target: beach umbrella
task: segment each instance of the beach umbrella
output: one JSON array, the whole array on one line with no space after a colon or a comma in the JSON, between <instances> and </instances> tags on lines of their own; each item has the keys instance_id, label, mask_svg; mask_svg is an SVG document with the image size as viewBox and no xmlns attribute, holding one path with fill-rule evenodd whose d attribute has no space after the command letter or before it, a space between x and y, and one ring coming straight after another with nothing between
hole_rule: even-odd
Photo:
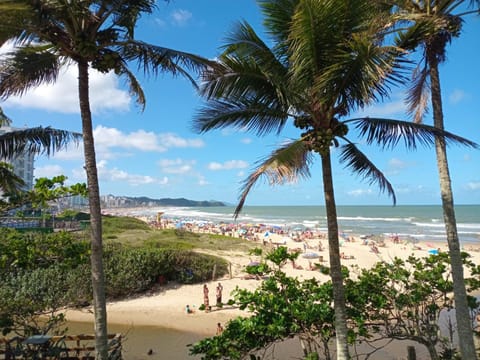
<instances>
[{"instance_id":1,"label":"beach umbrella","mask_svg":"<svg viewBox=\"0 0 480 360\"><path fill-rule=\"evenodd\" d=\"M302 255L303 258L312 259L319 258L319 254L318 254L314 252L307 252Z\"/></svg>"}]
</instances>

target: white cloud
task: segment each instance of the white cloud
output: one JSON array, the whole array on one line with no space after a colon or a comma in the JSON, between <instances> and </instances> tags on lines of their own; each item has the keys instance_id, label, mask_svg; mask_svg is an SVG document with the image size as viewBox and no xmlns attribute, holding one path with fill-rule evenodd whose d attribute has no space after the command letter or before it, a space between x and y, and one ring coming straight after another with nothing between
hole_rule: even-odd
<instances>
[{"instance_id":1,"label":"white cloud","mask_svg":"<svg viewBox=\"0 0 480 360\"><path fill-rule=\"evenodd\" d=\"M101 148L109 148L116 147L128 149L134 149L142 151L148 151L163 152L167 150L166 146L161 145L159 139L159 135L152 132L147 132L143 130L139 130L129 133L125 133L115 128L108 128L100 125L93 130L96 147Z\"/></svg>"},{"instance_id":2,"label":"white cloud","mask_svg":"<svg viewBox=\"0 0 480 360\"><path fill-rule=\"evenodd\" d=\"M171 133L158 134L153 132L148 132L144 130L139 130L129 133L125 133L115 128L109 128L102 126L97 126L94 131L95 142L97 150L106 152L110 148L120 148L134 150L138 150L146 152L164 152L171 148L183 148L190 147L197 148L205 146L203 140L199 139L186 139Z\"/></svg>"},{"instance_id":3,"label":"white cloud","mask_svg":"<svg viewBox=\"0 0 480 360\"><path fill-rule=\"evenodd\" d=\"M457 104L459 103L466 98L467 95L466 94L463 90L458 89L454 89L452 93L449 96L449 102L453 104Z\"/></svg>"},{"instance_id":4,"label":"white cloud","mask_svg":"<svg viewBox=\"0 0 480 360\"><path fill-rule=\"evenodd\" d=\"M77 160L81 160L84 158L83 147L83 141L76 146L72 144L68 145L69 146L65 149L57 152L49 158L53 159L65 161Z\"/></svg>"},{"instance_id":5,"label":"white cloud","mask_svg":"<svg viewBox=\"0 0 480 360\"><path fill-rule=\"evenodd\" d=\"M249 144L253 142L254 141L250 138L244 138L240 140L241 142L241 143L249 145L247 144Z\"/></svg>"},{"instance_id":6,"label":"white cloud","mask_svg":"<svg viewBox=\"0 0 480 360\"><path fill-rule=\"evenodd\" d=\"M120 169L116 168L109 168L107 160L99 160L97 164L98 177L99 181L114 182L121 182L127 184L131 186L138 186L148 184L155 184L164 185L168 183L169 181L168 177L158 178L146 175L132 174ZM86 176L84 168L79 168L72 171L75 178L80 180L76 181L86 181Z\"/></svg>"},{"instance_id":7,"label":"white cloud","mask_svg":"<svg viewBox=\"0 0 480 360\"><path fill-rule=\"evenodd\" d=\"M391 158L388 162L388 170L385 171L385 174L390 176L394 175L398 175L401 171L402 170L410 167L414 165L413 163L406 162L397 158Z\"/></svg>"},{"instance_id":8,"label":"white cloud","mask_svg":"<svg viewBox=\"0 0 480 360\"><path fill-rule=\"evenodd\" d=\"M359 110L355 113L354 117L358 116L359 117L365 116L374 117L387 117L395 115L399 115L404 117L407 112L407 107L405 104L404 100L400 98L403 94L398 94L394 96L397 100L372 105L364 109Z\"/></svg>"},{"instance_id":9,"label":"white cloud","mask_svg":"<svg viewBox=\"0 0 480 360\"><path fill-rule=\"evenodd\" d=\"M480 190L480 182L470 182L466 184L466 188L469 190L475 190L473 191Z\"/></svg>"},{"instance_id":10,"label":"white cloud","mask_svg":"<svg viewBox=\"0 0 480 360\"><path fill-rule=\"evenodd\" d=\"M402 169L407 167L408 165L407 163L401 160L396 158L393 158L389 160L388 165L393 168Z\"/></svg>"},{"instance_id":11,"label":"white cloud","mask_svg":"<svg viewBox=\"0 0 480 360\"><path fill-rule=\"evenodd\" d=\"M97 165L99 180L104 181L120 181L128 183L129 185L136 186L155 183L160 184L164 184L168 183L168 178L166 177L159 179L149 176L140 175L136 174L130 174L125 171L116 168L108 169L106 161L99 161Z\"/></svg>"},{"instance_id":12,"label":"white cloud","mask_svg":"<svg viewBox=\"0 0 480 360\"><path fill-rule=\"evenodd\" d=\"M180 26L185 26L192 17L192 13L186 10L181 9L175 10L177 11L172 12L171 17L175 25Z\"/></svg>"},{"instance_id":13,"label":"white cloud","mask_svg":"<svg viewBox=\"0 0 480 360\"><path fill-rule=\"evenodd\" d=\"M247 132L247 128L246 127L238 128L234 127L230 127L228 128L224 128L220 130L221 135L224 136L236 135L240 133L244 133Z\"/></svg>"},{"instance_id":14,"label":"white cloud","mask_svg":"<svg viewBox=\"0 0 480 360\"><path fill-rule=\"evenodd\" d=\"M157 25L162 28L165 28L167 24L163 19L159 18L155 18L154 20Z\"/></svg>"},{"instance_id":15,"label":"white cloud","mask_svg":"<svg viewBox=\"0 0 480 360\"><path fill-rule=\"evenodd\" d=\"M426 189L424 185L399 184L401 185L398 185L394 186L394 190L396 194L418 194L425 193L429 190L427 189Z\"/></svg>"},{"instance_id":16,"label":"white cloud","mask_svg":"<svg viewBox=\"0 0 480 360\"><path fill-rule=\"evenodd\" d=\"M164 152L173 147L200 147L204 145L203 141L199 139L185 139L170 133L164 134L159 134L152 132L148 132L141 129L130 133L126 133L116 128L110 128L100 125L93 130L95 141L95 146L98 158L103 159L109 159L119 156L111 152L112 148L131 150L135 150L145 152ZM70 145L67 150L60 151L55 154L54 158L58 160L78 160L83 159L83 142L77 147Z\"/></svg>"},{"instance_id":17,"label":"white cloud","mask_svg":"<svg viewBox=\"0 0 480 360\"><path fill-rule=\"evenodd\" d=\"M212 162L208 164L208 169L213 171L224 170L239 169L243 169L248 167L248 162L241 160L230 160L223 163L213 162Z\"/></svg>"},{"instance_id":18,"label":"white cloud","mask_svg":"<svg viewBox=\"0 0 480 360\"><path fill-rule=\"evenodd\" d=\"M210 184L204 177L200 175L199 177L198 175L198 180L197 185L201 186L205 186Z\"/></svg>"},{"instance_id":19,"label":"white cloud","mask_svg":"<svg viewBox=\"0 0 480 360\"><path fill-rule=\"evenodd\" d=\"M349 191L346 193L351 196L357 197L365 195L369 195L373 193L371 189L366 189L368 190L362 189L357 189Z\"/></svg>"},{"instance_id":20,"label":"white cloud","mask_svg":"<svg viewBox=\"0 0 480 360\"><path fill-rule=\"evenodd\" d=\"M185 139L171 133L158 134L158 140L166 147L170 147L183 148L188 147L199 148L205 145L204 141L200 139Z\"/></svg>"},{"instance_id":21,"label":"white cloud","mask_svg":"<svg viewBox=\"0 0 480 360\"><path fill-rule=\"evenodd\" d=\"M78 85L78 72L75 66L69 64L60 74L55 84L44 84L30 90L22 96L13 96L7 99L4 103L4 107L15 107L40 109L54 112L79 114ZM107 74L103 74L95 70L90 70L90 103L92 112L96 113L116 111L114 112L128 111L130 106L130 97L127 91L120 89L117 76L112 72Z\"/></svg>"},{"instance_id":22,"label":"white cloud","mask_svg":"<svg viewBox=\"0 0 480 360\"><path fill-rule=\"evenodd\" d=\"M186 174L192 172L195 164L197 164L195 160L172 159L163 159L158 162L162 172L172 174Z\"/></svg>"},{"instance_id":23,"label":"white cloud","mask_svg":"<svg viewBox=\"0 0 480 360\"><path fill-rule=\"evenodd\" d=\"M35 167L34 172L34 177L38 179L39 178L45 177L52 178L53 176L64 175L64 172L63 168L59 165L44 165L46 166Z\"/></svg>"}]
</instances>

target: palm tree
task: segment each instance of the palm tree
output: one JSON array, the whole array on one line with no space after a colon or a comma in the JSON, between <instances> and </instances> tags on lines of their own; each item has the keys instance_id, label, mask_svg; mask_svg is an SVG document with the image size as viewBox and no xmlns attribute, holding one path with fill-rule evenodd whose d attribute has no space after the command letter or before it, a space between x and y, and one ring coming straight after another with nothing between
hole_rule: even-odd
<instances>
[{"instance_id":1,"label":"palm tree","mask_svg":"<svg viewBox=\"0 0 480 360\"><path fill-rule=\"evenodd\" d=\"M151 13L156 7L156 0L81 0L77 1L65 0L0 0L0 17L2 24L0 31L0 46L8 40L13 40L18 47L11 53L0 60L0 98L5 99L12 95L21 95L29 89L42 83L51 83L56 81L61 67L73 63L78 69L78 87L84 149L85 166L87 178L91 225L91 255L93 300L95 319L96 355L98 359L107 359L107 331L105 291L102 258L102 233L99 188L89 95L89 69L95 69L105 73L113 71L127 81L131 93L142 108L145 106L145 95L138 80L129 68L130 62L136 62L146 75L168 72L174 75L182 75L195 83L188 71L197 69L207 62L203 58L190 54L149 44L135 39L134 32L137 21L141 15Z\"/></svg>"},{"instance_id":2,"label":"palm tree","mask_svg":"<svg viewBox=\"0 0 480 360\"><path fill-rule=\"evenodd\" d=\"M409 51L420 48L421 57L415 70L413 80L408 93L409 110L414 116L416 122L422 122L427 108L429 94L433 110L433 122L436 129L444 130L444 122L439 69L439 65L446 60L446 46L456 37L460 36L463 17L470 13L478 13L478 10L454 13L459 9L463 9L467 5L480 5L480 1L449 0L415 1L410 0L404 1L391 0L394 18L401 28L397 38L397 44ZM472 328L464 277L461 249L456 223L453 195L445 142L442 138L436 138L435 146L443 212L453 278L458 337L462 358L469 359L477 359L476 355Z\"/></svg>"},{"instance_id":3,"label":"palm tree","mask_svg":"<svg viewBox=\"0 0 480 360\"><path fill-rule=\"evenodd\" d=\"M12 121L4 112L0 106L0 158L6 162L0 162L2 184L0 184L0 189L5 193L15 193L21 190L25 184L23 180L14 174L12 166L6 163L22 153L31 153L36 155L43 154L48 156L58 151L66 148L68 144L72 142L77 145L81 139L81 134L47 127L47 128L40 127L21 129L11 128Z\"/></svg>"},{"instance_id":4,"label":"palm tree","mask_svg":"<svg viewBox=\"0 0 480 360\"><path fill-rule=\"evenodd\" d=\"M270 47L259 37L248 23L240 23L230 35L216 66L204 71L201 95L207 99L194 118L194 128L200 132L227 127L245 129L263 135L273 132L280 133L289 121L303 131L298 139L284 143L269 156L259 162L253 172L244 182L235 215L239 214L252 187L265 176L270 184L279 184L310 175L309 168L316 154L320 155L323 177L323 183L328 229L330 272L333 288L336 336L338 359L349 359L348 334L341 263L339 253L338 227L331 161L332 147L339 147L341 162L372 184L376 184L396 201L393 188L383 174L347 136L350 126L354 127L368 144L375 143L389 149L402 140L408 148L414 148L419 144L433 144L436 136L444 136L446 140L474 146L473 143L429 126L400 121L369 118L342 120L354 110L388 95L389 85L403 78L397 67L403 64L397 47L381 46L377 34L383 30L382 21L372 21L378 10L373 1L325 0L259 0L267 32L272 38Z\"/></svg>"}]
</instances>

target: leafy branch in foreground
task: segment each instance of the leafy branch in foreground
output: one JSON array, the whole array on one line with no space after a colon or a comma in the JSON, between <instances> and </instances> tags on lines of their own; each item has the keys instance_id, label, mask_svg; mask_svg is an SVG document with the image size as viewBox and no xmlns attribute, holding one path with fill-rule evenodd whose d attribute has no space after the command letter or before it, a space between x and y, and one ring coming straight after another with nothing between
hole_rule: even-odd
<instances>
[{"instance_id":1,"label":"leafy branch in foreground","mask_svg":"<svg viewBox=\"0 0 480 360\"><path fill-rule=\"evenodd\" d=\"M59 175L50 179L45 177L36 179L35 184L33 189L28 191L19 191L7 193L8 201L0 204L0 211L5 213L7 211L14 209L20 208L26 205L34 209L38 209L43 210L47 208L49 203L64 197L77 196L81 196L86 197L88 194L88 190L85 183L78 183L67 186L65 184L67 177L63 175Z\"/></svg>"},{"instance_id":2,"label":"leafy branch in foreground","mask_svg":"<svg viewBox=\"0 0 480 360\"><path fill-rule=\"evenodd\" d=\"M453 285L448 253L442 253L419 259L411 256L404 260L396 258L390 263L380 262L369 269L359 269L354 266L350 272L344 267L349 343L355 359L362 359L385 348L392 340L409 340L426 347L432 359L440 359L439 344L445 353L456 353L453 341L448 335L448 322L446 317L451 309ZM333 291L331 281L322 283L314 279L301 280L286 276L282 269L272 270L255 291L237 288L233 292L234 304L248 313L248 317L238 317L227 323L223 333L215 337L203 339L190 347L191 354L202 355L204 359L239 359L276 357L284 348L277 346L287 339L294 338L298 340L297 356L301 353L308 359L334 359L330 340L336 336L334 324ZM468 254L463 253L464 264L471 276L465 280L470 293L480 290L480 268L470 260ZM276 259L279 264L288 259L286 248L279 248L266 255L267 259ZM479 304L474 297L470 297L470 309L475 316ZM294 349L290 339L288 349Z\"/></svg>"}]
</instances>

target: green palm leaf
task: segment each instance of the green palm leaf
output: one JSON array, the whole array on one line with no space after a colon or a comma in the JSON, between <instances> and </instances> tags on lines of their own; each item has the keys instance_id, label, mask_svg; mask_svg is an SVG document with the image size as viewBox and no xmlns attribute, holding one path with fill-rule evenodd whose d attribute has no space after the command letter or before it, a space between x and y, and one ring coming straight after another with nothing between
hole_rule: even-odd
<instances>
[{"instance_id":1,"label":"green palm leaf","mask_svg":"<svg viewBox=\"0 0 480 360\"><path fill-rule=\"evenodd\" d=\"M57 79L59 72L60 65L58 57L53 54L44 46L27 46L16 49L14 52L3 55L6 59L0 62L0 98L5 99L13 95L22 95L29 89L44 83L54 83Z\"/></svg>"},{"instance_id":2,"label":"green palm leaf","mask_svg":"<svg viewBox=\"0 0 480 360\"><path fill-rule=\"evenodd\" d=\"M367 180L370 185L377 184L381 192L386 192L392 198L394 206L396 203L396 198L393 187L380 170L369 160L367 156L360 151L353 143L349 143L341 146L340 162L345 163L345 167L349 168L354 173Z\"/></svg>"},{"instance_id":3,"label":"green palm leaf","mask_svg":"<svg viewBox=\"0 0 480 360\"><path fill-rule=\"evenodd\" d=\"M368 144L376 144L384 148L394 148L402 140L407 149L416 149L418 145L429 146L434 145L436 137L444 139L447 144L457 144L478 149L479 145L469 140L446 131L444 131L432 126L422 124L418 124L404 121L378 118L363 118L359 119L352 119L345 122L353 122L355 127L359 132L361 137L365 138Z\"/></svg>"},{"instance_id":4,"label":"green palm leaf","mask_svg":"<svg viewBox=\"0 0 480 360\"><path fill-rule=\"evenodd\" d=\"M285 81L280 85L279 77L274 79L259 66L255 61L240 57L224 56L221 62L216 67L208 69L203 75L204 85L201 90L202 94L211 100L198 110L193 125L195 130L201 132L230 126L255 132L261 136L273 131L280 132L287 122L289 115L289 109L286 92Z\"/></svg>"},{"instance_id":5,"label":"green palm leaf","mask_svg":"<svg viewBox=\"0 0 480 360\"><path fill-rule=\"evenodd\" d=\"M133 61L138 62L138 68L143 71L146 75L158 75L159 73L166 72L175 75L181 75L188 79L197 88L196 80L190 75L189 70L201 70L206 67L212 65L212 62L202 57L168 48L153 45L138 41L131 40L125 43L116 44L117 52L126 62Z\"/></svg>"},{"instance_id":6,"label":"green palm leaf","mask_svg":"<svg viewBox=\"0 0 480 360\"><path fill-rule=\"evenodd\" d=\"M77 133L73 133L68 131L51 128L35 127L7 132L0 135L0 158L10 159L25 151L36 154L44 154L48 156L58 151L67 147L67 144L73 141L77 145L83 135Z\"/></svg>"},{"instance_id":7,"label":"green palm leaf","mask_svg":"<svg viewBox=\"0 0 480 360\"><path fill-rule=\"evenodd\" d=\"M14 174L13 169L11 165L4 162L0 162L0 190L5 194L14 194L19 192L21 188L25 185L23 179Z\"/></svg>"},{"instance_id":8,"label":"green palm leaf","mask_svg":"<svg viewBox=\"0 0 480 360\"><path fill-rule=\"evenodd\" d=\"M309 167L313 160L312 155L302 138L298 140L286 143L279 148L272 152L272 154L258 163L255 169L252 173L244 182L241 189L241 193L239 202L235 210L235 218L241 212L248 194L253 186L262 178L266 178L270 185L280 185L288 182L292 182L302 178L306 178L310 177Z\"/></svg>"},{"instance_id":9,"label":"green palm leaf","mask_svg":"<svg viewBox=\"0 0 480 360\"><path fill-rule=\"evenodd\" d=\"M118 75L126 78L129 86L129 91L130 95L135 96L137 104L141 106L143 111L146 104L146 98L143 90L138 80L132 72L128 69L127 64L122 62L117 71Z\"/></svg>"}]
</instances>

